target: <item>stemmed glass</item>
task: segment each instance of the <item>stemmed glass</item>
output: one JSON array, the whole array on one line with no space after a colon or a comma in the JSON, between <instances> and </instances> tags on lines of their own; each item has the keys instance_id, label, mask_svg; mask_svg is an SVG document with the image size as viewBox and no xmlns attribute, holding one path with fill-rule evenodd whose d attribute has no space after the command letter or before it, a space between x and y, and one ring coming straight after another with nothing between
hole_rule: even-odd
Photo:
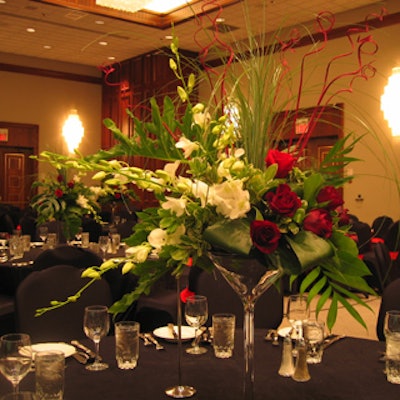
<instances>
[{"instance_id":1,"label":"stemmed glass","mask_svg":"<svg viewBox=\"0 0 400 400\"><path fill-rule=\"evenodd\" d=\"M191 326L195 328L195 338L193 347L187 348L186 352L190 354L194 354L198 355L207 352L206 348L199 346L199 341L195 339L197 338L197 330L207 321L208 317L208 307L207 298L204 296L195 295L189 297L186 302L185 309L185 318L187 323Z\"/></svg>"},{"instance_id":2,"label":"stemmed glass","mask_svg":"<svg viewBox=\"0 0 400 400\"><path fill-rule=\"evenodd\" d=\"M48 234L48 227L46 226L40 226L39 229L39 235L40 239L44 242L46 242Z\"/></svg>"},{"instance_id":3,"label":"stemmed glass","mask_svg":"<svg viewBox=\"0 0 400 400\"><path fill-rule=\"evenodd\" d=\"M106 236L104 235L99 237L99 246L103 254L103 259L104 261L106 257L106 253L110 242L110 240L109 236Z\"/></svg>"},{"instance_id":4,"label":"stemmed glass","mask_svg":"<svg viewBox=\"0 0 400 400\"><path fill-rule=\"evenodd\" d=\"M83 228L81 226L78 230L79 231L75 234L75 238L77 241L81 241Z\"/></svg>"},{"instance_id":5,"label":"stemmed glass","mask_svg":"<svg viewBox=\"0 0 400 400\"><path fill-rule=\"evenodd\" d=\"M94 305L85 307L84 318L83 324L85 335L93 341L95 345L95 350L96 354L94 363L86 366L86 369L93 371L98 371L103 370L108 368L108 364L100 362L99 351L100 340L107 335L110 327L110 322L109 318L108 309L106 306L98 305Z\"/></svg>"},{"instance_id":6,"label":"stemmed glass","mask_svg":"<svg viewBox=\"0 0 400 400\"><path fill-rule=\"evenodd\" d=\"M288 299L286 316L296 333L296 338L299 339L303 337L303 322L309 319L310 311L307 301L307 296L303 294L296 294L294 295L290 295Z\"/></svg>"},{"instance_id":7,"label":"stemmed glass","mask_svg":"<svg viewBox=\"0 0 400 400\"><path fill-rule=\"evenodd\" d=\"M13 392L16 398L19 391L19 383L28 373L30 369L32 361L31 341L29 334L17 333L10 334L4 335L0 338L0 370L5 377L13 384Z\"/></svg>"}]
</instances>

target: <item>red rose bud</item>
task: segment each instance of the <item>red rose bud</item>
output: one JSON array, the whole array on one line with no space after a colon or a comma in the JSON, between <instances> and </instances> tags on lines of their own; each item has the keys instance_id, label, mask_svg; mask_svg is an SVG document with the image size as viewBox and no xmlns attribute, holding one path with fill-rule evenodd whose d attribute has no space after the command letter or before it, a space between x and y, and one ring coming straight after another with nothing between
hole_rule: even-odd
<instances>
[{"instance_id":1,"label":"red rose bud","mask_svg":"<svg viewBox=\"0 0 400 400\"><path fill-rule=\"evenodd\" d=\"M291 154L285 153L275 149L270 149L266 157L265 162L267 167L274 164L278 164L278 170L275 178L283 178L287 177L288 173L292 170L296 160Z\"/></svg>"},{"instance_id":2,"label":"red rose bud","mask_svg":"<svg viewBox=\"0 0 400 400\"><path fill-rule=\"evenodd\" d=\"M121 199L121 194L119 193L115 193L114 197L116 197L114 198L118 200Z\"/></svg>"},{"instance_id":3,"label":"red rose bud","mask_svg":"<svg viewBox=\"0 0 400 400\"><path fill-rule=\"evenodd\" d=\"M332 186L326 186L321 189L318 194L316 199L318 203L323 203L327 202L326 208L330 210L334 210L338 207L344 204L344 200L343 199L340 191Z\"/></svg>"},{"instance_id":4,"label":"red rose bud","mask_svg":"<svg viewBox=\"0 0 400 400\"><path fill-rule=\"evenodd\" d=\"M186 287L186 288L182 290L180 294L180 298L183 303L186 303L188 297L195 295L195 293L191 291Z\"/></svg>"},{"instance_id":5,"label":"red rose bud","mask_svg":"<svg viewBox=\"0 0 400 400\"><path fill-rule=\"evenodd\" d=\"M332 228L333 224L332 222L332 218L328 211L324 209L314 209L309 212L304 219L303 224L304 230L310 231L321 237L325 238L329 238L332 234Z\"/></svg>"},{"instance_id":6,"label":"red rose bud","mask_svg":"<svg viewBox=\"0 0 400 400\"><path fill-rule=\"evenodd\" d=\"M291 190L288 184L281 184L276 188L275 192L271 191L266 194L265 198L269 205L272 211L281 215L289 217L293 217L297 209L301 207L301 201L297 194Z\"/></svg>"},{"instance_id":7,"label":"red rose bud","mask_svg":"<svg viewBox=\"0 0 400 400\"><path fill-rule=\"evenodd\" d=\"M252 221L250 227L250 233L252 241L255 247L260 251L266 254L272 253L277 249L281 235L278 226L274 223L270 221L260 221Z\"/></svg>"},{"instance_id":8,"label":"red rose bud","mask_svg":"<svg viewBox=\"0 0 400 400\"><path fill-rule=\"evenodd\" d=\"M64 179L62 175L60 173L57 177L57 181L60 183L63 182Z\"/></svg>"},{"instance_id":9,"label":"red rose bud","mask_svg":"<svg viewBox=\"0 0 400 400\"><path fill-rule=\"evenodd\" d=\"M67 186L69 186L67 187L71 189L75 186L75 182L74 181L70 181L71 182L68 182Z\"/></svg>"},{"instance_id":10,"label":"red rose bud","mask_svg":"<svg viewBox=\"0 0 400 400\"><path fill-rule=\"evenodd\" d=\"M58 189L55 190L55 195L57 198L61 198L63 195L64 194L62 190L58 188Z\"/></svg>"}]
</instances>

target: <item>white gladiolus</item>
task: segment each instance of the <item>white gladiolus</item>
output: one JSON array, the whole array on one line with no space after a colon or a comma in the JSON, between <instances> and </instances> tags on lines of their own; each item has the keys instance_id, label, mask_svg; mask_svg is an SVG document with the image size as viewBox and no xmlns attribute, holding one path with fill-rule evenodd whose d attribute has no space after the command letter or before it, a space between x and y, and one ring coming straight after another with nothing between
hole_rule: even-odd
<instances>
[{"instance_id":1,"label":"white gladiolus","mask_svg":"<svg viewBox=\"0 0 400 400\"><path fill-rule=\"evenodd\" d=\"M150 245L154 248L158 250L159 250L166 244L167 238L167 232L160 228L155 228L157 229L152 230L148 236L147 239Z\"/></svg>"},{"instance_id":2,"label":"white gladiolus","mask_svg":"<svg viewBox=\"0 0 400 400\"><path fill-rule=\"evenodd\" d=\"M201 203L201 207L205 207L207 203L207 199L209 195L210 188L207 184L201 181L196 180L192 185L191 190L193 194L195 197L200 199Z\"/></svg>"},{"instance_id":3,"label":"white gladiolus","mask_svg":"<svg viewBox=\"0 0 400 400\"><path fill-rule=\"evenodd\" d=\"M78 195L78 197L76 201L77 205L78 205L83 208L88 208L89 202L89 201L86 197L82 195Z\"/></svg>"},{"instance_id":4,"label":"white gladiolus","mask_svg":"<svg viewBox=\"0 0 400 400\"><path fill-rule=\"evenodd\" d=\"M141 263L145 261L148 257L148 256L152 249L150 246L146 245L141 245L132 247L126 249L126 254L127 254L132 257L133 261L137 263Z\"/></svg>"}]
</instances>

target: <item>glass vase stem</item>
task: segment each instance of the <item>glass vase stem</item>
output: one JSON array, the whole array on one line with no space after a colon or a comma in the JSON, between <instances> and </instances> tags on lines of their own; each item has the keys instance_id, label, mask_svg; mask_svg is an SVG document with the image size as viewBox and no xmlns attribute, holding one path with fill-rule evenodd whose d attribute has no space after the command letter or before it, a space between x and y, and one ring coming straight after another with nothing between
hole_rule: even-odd
<instances>
[{"instance_id":1,"label":"glass vase stem","mask_svg":"<svg viewBox=\"0 0 400 400\"><path fill-rule=\"evenodd\" d=\"M244 361L245 365L244 370L244 400L254 400L254 313L255 301L248 301L243 303L244 307L243 333L244 337Z\"/></svg>"}]
</instances>

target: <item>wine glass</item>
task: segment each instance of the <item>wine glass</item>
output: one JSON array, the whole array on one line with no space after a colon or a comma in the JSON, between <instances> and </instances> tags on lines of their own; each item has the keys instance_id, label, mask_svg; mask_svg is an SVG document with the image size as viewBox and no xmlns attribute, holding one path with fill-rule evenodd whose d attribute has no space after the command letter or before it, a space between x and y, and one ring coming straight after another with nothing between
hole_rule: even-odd
<instances>
[{"instance_id":1,"label":"wine glass","mask_svg":"<svg viewBox=\"0 0 400 400\"><path fill-rule=\"evenodd\" d=\"M39 229L39 235L40 239L44 242L46 242L48 234L48 227L46 226L40 226Z\"/></svg>"},{"instance_id":2,"label":"wine glass","mask_svg":"<svg viewBox=\"0 0 400 400\"><path fill-rule=\"evenodd\" d=\"M106 253L110 242L110 240L109 236L105 236L105 235L99 237L99 246L103 254L103 259L104 261L106 257Z\"/></svg>"},{"instance_id":3,"label":"wine glass","mask_svg":"<svg viewBox=\"0 0 400 400\"><path fill-rule=\"evenodd\" d=\"M4 334L0 339L0 372L13 384L13 392L15 396L19 393L19 382L27 375L30 369L32 361L31 341L29 334L20 333Z\"/></svg>"},{"instance_id":4,"label":"wine glass","mask_svg":"<svg viewBox=\"0 0 400 400\"><path fill-rule=\"evenodd\" d=\"M99 346L101 338L107 335L110 327L110 323L109 318L108 309L106 306L98 305L94 305L85 307L84 318L83 324L85 335L93 341L95 345L95 350L96 354L94 363L86 366L86 370L95 371L103 370L108 368L108 364L100 362L99 353Z\"/></svg>"},{"instance_id":5,"label":"wine glass","mask_svg":"<svg viewBox=\"0 0 400 400\"><path fill-rule=\"evenodd\" d=\"M307 302L307 296L303 294L296 294L294 295L290 295L288 298L286 317L287 317L292 327L296 333L296 338L301 339L303 336L303 322L309 319L310 311L309 306Z\"/></svg>"},{"instance_id":6,"label":"wine glass","mask_svg":"<svg viewBox=\"0 0 400 400\"><path fill-rule=\"evenodd\" d=\"M207 298L204 296L195 295L187 298L185 308L185 317L187 324L195 328L195 338L193 347L187 349L186 352L190 354L202 354L208 351L207 349L199 346L199 340L196 340L197 336L197 332L200 327L207 321L208 317L208 307Z\"/></svg>"}]
</instances>

